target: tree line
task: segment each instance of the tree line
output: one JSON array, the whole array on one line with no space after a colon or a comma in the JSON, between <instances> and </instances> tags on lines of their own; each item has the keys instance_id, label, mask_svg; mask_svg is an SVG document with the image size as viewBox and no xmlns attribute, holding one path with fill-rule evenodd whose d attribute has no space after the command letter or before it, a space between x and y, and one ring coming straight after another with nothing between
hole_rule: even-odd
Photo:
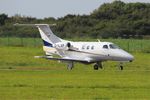
<instances>
[{"instance_id":1,"label":"tree line","mask_svg":"<svg viewBox=\"0 0 150 100\"><path fill-rule=\"evenodd\" d=\"M15 15L9 18L7 14L0 14L0 36L3 37L9 36L24 37L39 37L38 31L36 28L30 27L17 27L13 26L13 24L18 23L45 23L50 24L55 23L58 25L54 27L52 27L52 29L57 35L62 37L63 38L76 38L81 37L94 38L143 38L143 36L150 36L150 3L125 3L121 1L115 1L111 3L106 3L102 5L97 9L92 12L91 14L87 15L75 15L69 14L63 17L56 19L52 17L41 19L37 19L37 18L18 15Z\"/></svg>"}]
</instances>

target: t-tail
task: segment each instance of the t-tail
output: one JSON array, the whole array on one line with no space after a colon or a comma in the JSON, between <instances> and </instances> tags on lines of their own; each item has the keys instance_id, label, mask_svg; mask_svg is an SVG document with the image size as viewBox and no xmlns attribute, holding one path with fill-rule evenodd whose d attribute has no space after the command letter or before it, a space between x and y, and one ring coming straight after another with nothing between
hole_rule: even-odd
<instances>
[{"instance_id":1,"label":"t-tail","mask_svg":"<svg viewBox=\"0 0 150 100\"><path fill-rule=\"evenodd\" d=\"M55 35L54 34L51 30L48 24L34 24L37 26L41 36L43 43L43 50L45 51L46 55L58 54L56 53L58 53L56 49L54 48L54 44L64 41Z\"/></svg>"},{"instance_id":2,"label":"t-tail","mask_svg":"<svg viewBox=\"0 0 150 100\"><path fill-rule=\"evenodd\" d=\"M46 55L47 55L57 54L61 56L63 55L59 53L61 52L58 52L55 47L54 48L55 44L56 44L64 41L66 41L58 37L54 34L50 28L50 26L54 26L57 24L17 24L19 23L13 25L18 26L36 26L38 29L40 33L41 39L42 37L43 45L43 50L45 51Z\"/></svg>"}]
</instances>

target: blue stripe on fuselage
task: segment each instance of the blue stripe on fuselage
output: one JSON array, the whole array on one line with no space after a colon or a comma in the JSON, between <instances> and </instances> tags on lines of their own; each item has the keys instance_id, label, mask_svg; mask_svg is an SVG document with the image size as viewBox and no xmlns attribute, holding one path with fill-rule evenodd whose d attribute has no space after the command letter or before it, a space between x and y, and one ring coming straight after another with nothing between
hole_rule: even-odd
<instances>
[{"instance_id":1,"label":"blue stripe on fuselage","mask_svg":"<svg viewBox=\"0 0 150 100\"><path fill-rule=\"evenodd\" d=\"M54 46L50 43L44 40L43 39L44 46L52 47Z\"/></svg>"}]
</instances>

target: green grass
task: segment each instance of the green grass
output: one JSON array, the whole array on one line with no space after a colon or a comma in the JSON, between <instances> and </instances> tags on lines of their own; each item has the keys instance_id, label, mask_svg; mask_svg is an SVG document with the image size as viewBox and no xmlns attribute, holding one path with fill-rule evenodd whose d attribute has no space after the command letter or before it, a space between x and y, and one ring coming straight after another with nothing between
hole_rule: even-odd
<instances>
[{"instance_id":1,"label":"green grass","mask_svg":"<svg viewBox=\"0 0 150 100\"><path fill-rule=\"evenodd\" d=\"M43 55L42 49L38 47L1 47L0 50L0 90L0 100L55 100L59 99L68 100L78 100L82 99L97 100L137 100L150 100L150 61L150 53L134 53L135 58L135 62L125 64L125 69L121 72L116 65L118 63L112 62L104 62L104 69L96 71L94 71L92 65L83 65L77 63L75 67L72 71L68 71L65 64L59 63L56 61L51 61L43 59L34 59L34 55Z\"/></svg>"},{"instance_id":2,"label":"green grass","mask_svg":"<svg viewBox=\"0 0 150 100\"><path fill-rule=\"evenodd\" d=\"M116 71L70 71L72 72L67 71L53 70L38 71L34 70L30 71L24 70L16 70L12 71L10 70L4 71L6 70L1 70L0 73L0 79L1 77L0 86L0 98L3 100L7 99L22 100L32 99L36 100L57 99L94 99L92 100L99 99L104 99L108 100L115 99L113 100L130 99L135 100L139 99L141 100L145 99L149 100L150 98L150 94L149 96L150 90L150 77L149 72L139 71L122 71L124 72Z\"/></svg>"}]
</instances>

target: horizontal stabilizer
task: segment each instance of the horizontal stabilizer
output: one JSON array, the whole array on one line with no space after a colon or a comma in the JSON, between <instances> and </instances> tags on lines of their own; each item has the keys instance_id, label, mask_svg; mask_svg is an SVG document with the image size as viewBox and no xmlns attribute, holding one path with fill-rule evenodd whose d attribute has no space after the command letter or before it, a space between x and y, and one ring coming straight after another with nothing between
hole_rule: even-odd
<instances>
[{"instance_id":1,"label":"horizontal stabilizer","mask_svg":"<svg viewBox=\"0 0 150 100\"><path fill-rule=\"evenodd\" d=\"M56 26L56 24L23 24L15 23L14 26L46 26L44 25L49 26Z\"/></svg>"}]
</instances>

